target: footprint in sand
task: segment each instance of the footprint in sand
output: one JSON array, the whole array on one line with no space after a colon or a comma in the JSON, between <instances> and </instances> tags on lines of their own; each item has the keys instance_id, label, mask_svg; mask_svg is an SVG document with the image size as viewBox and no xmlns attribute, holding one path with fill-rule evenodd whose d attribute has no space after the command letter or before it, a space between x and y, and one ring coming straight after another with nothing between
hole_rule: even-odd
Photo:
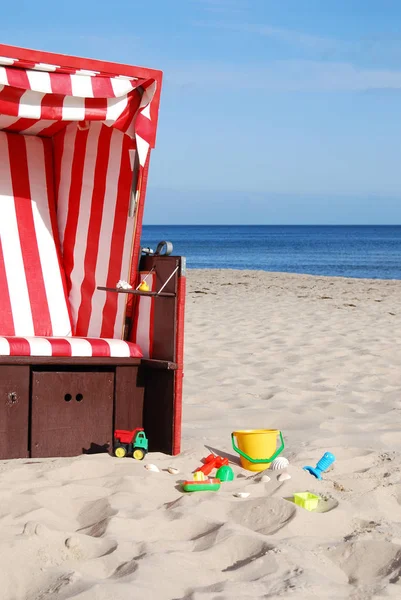
<instances>
[{"instance_id":1,"label":"footprint in sand","mask_svg":"<svg viewBox=\"0 0 401 600\"><path fill-rule=\"evenodd\" d=\"M356 585L368 585L383 580L393 583L398 582L401 576L401 546L391 543L392 542L367 540L368 541L348 541L327 552L327 556L345 573L348 578L348 583Z\"/></svg>"},{"instance_id":2,"label":"footprint in sand","mask_svg":"<svg viewBox=\"0 0 401 600\"><path fill-rule=\"evenodd\" d=\"M236 505L229 513L229 518L236 523L248 528L256 532L266 535L272 535L288 524L294 517L296 513L296 508L282 498L257 498Z\"/></svg>"}]
</instances>

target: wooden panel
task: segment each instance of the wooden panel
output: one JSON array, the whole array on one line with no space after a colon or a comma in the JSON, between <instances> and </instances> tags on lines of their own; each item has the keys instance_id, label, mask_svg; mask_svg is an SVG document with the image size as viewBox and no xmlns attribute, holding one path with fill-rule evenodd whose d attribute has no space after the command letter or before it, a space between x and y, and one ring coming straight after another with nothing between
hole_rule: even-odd
<instances>
[{"instance_id":1,"label":"wooden panel","mask_svg":"<svg viewBox=\"0 0 401 600\"><path fill-rule=\"evenodd\" d=\"M29 453L28 442L29 429L28 425L29 419L29 377L30 375L28 366L0 366L0 459L23 458L28 457Z\"/></svg>"},{"instance_id":2,"label":"wooden panel","mask_svg":"<svg viewBox=\"0 0 401 600\"><path fill-rule=\"evenodd\" d=\"M153 452L163 452L169 454L173 454L173 425L174 403L174 381L175 371L144 369L140 368L143 372L145 383L144 424L144 428L149 441L149 450Z\"/></svg>"},{"instance_id":3,"label":"wooden panel","mask_svg":"<svg viewBox=\"0 0 401 600\"><path fill-rule=\"evenodd\" d=\"M34 371L32 375L31 457L74 456L83 453L107 452L112 443L114 372Z\"/></svg>"},{"instance_id":4,"label":"wooden panel","mask_svg":"<svg viewBox=\"0 0 401 600\"><path fill-rule=\"evenodd\" d=\"M138 376L138 367L117 367L116 371L115 392L115 429L126 429L131 430L138 427L143 427L143 417L144 389L143 385Z\"/></svg>"},{"instance_id":5,"label":"wooden panel","mask_svg":"<svg viewBox=\"0 0 401 600\"><path fill-rule=\"evenodd\" d=\"M154 302L153 341L152 358L157 359L175 362L176 346L177 292L178 271L170 280L163 291L175 295L171 297L155 297ZM140 271L148 271L155 265L156 271L156 292L160 289L180 263L180 257L166 256L147 256L141 258Z\"/></svg>"}]
</instances>

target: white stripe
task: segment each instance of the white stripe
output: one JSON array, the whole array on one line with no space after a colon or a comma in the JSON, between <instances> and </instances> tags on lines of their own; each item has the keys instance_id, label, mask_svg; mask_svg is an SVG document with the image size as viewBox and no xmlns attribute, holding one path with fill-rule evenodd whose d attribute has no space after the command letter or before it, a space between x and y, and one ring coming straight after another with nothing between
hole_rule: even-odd
<instances>
[{"instance_id":1,"label":"white stripe","mask_svg":"<svg viewBox=\"0 0 401 600\"><path fill-rule=\"evenodd\" d=\"M151 120L150 112L150 108L151 104L149 102L141 111L141 115Z\"/></svg>"},{"instance_id":2,"label":"white stripe","mask_svg":"<svg viewBox=\"0 0 401 600\"><path fill-rule=\"evenodd\" d=\"M69 96L65 96L63 101L62 114L62 120L71 121L80 121L85 119L85 105L84 98L77 98Z\"/></svg>"},{"instance_id":3,"label":"white stripe","mask_svg":"<svg viewBox=\"0 0 401 600\"><path fill-rule=\"evenodd\" d=\"M57 70L61 66L42 63L36 63L32 68L33 70L40 71L53 72Z\"/></svg>"},{"instance_id":4,"label":"white stripe","mask_svg":"<svg viewBox=\"0 0 401 600\"><path fill-rule=\"evenodd\" d=\"M3 337L0 337L0 355L3 356L9 356L10 354L10 345L7 339Z\"/></svg>"},{"instance_id":5,"label":"white stripe","mask_svg":"<svg viewBox=\"0 0 401 600\"><path fill-rule=\"evenodd\" d=\"M0 56L0 65L4 65L8 66L12 65L19 60L17 59L10 58L8 57L4 57Z\"/></svg>"},{"instance_id":6,"label":"white stripe","mask_svg":"<svg viewBox=\"0 0 401 600\"><path fill-rule=\"evenodd\" d=\"M128 345L125 341L116 339L104 339L105 342L107 342L110 348L110 357L130 357L130 349Z\"/></svg>"},{"instance_id":7,"label":"white stripe","mask_svg":"<svg viewBox=\"0 0 401 600\"><path fill-rule=\"evenodd\" d=\"M71 275L71 281L72 285L69 299L72 313L73 324L77 324L78 312L81 302L81 287L84 277L85 255L87 247L87 239L92 201L92 193L94 185L94 179L98 148L98 140L101 128L101 123L94 123L89 131L87 140L83 178L82 190L80 199L79 212L75 244L74 249L74 265Z\"/></svg>"},{"instance_id":8,"label":"white stripe","mask_svg":"<svg viewBox=\"0 0 401 600\"><path fill-rule=\"evenodd\" d=\"M61 246L63 247L64 236L68 213L69 205L69 198L72 174L72 165L73 161L75 140L77 132L77 128L75 124L70 124L66 129L64 140L64 144L62 152L61 169L59 188L56 192L58 200L57 215L59 235Z\"/></svg>"},{"instance_id":9,"label":"white stripe","mask_svg":"<svg viewBox=\"0 0 401 600\"><path fill-rule=\"evenodd\" d=\"M8 85L8 80L6 70L5 68L0 66L0 84L3 85Z\"/></svg>"},{"instance_id":10,"label":"white stripe","mask_svg":"<svg viewBox=\"0 0 401 600\"><path fill-rule=\"evenodd\" d=\"M30 348L30 356L52 356L52 348L51 344L47 339L40 337L29 337L25 339L29 342Z\"/></svg>"},{"instance_id":11,"label":"white stripe","mask_svg":"<svg viewBox=\"0 0 401 600\"><path fill-rule=\"evenodd\" d=\"M2 244L6 274L16 336L34 335L34 328L25 272L15 209L14 197L11 178L7 134L0 132L0 207L1 214L0 225L0 237Z\"/></svg>"},{"instance_id":12,"label":"white stripe","mask_svg":"<svg viewBox=\"0 0 401 600\"><path fill-rule=\"evenodd\" d=\"M101 285L106 285L110 259L110 247L114 225L121 161L124 133L113 129L111 138L109 160L107 170L104 202L98 248L98 254L95 273L95 280ZM92 299L92 308L88 331L88 336L97 337L101 334L103 317L102 312L108 295L98 290L95 290ZM118 299L124 295L123 301L127 299L127 294L118 294ZM118 331L121 331L121 323Z\"/></svg>"},{"instance_id":13,"label":"white stripe","mask_svg":"<svg viewBox=\"0 0 401 600\"><path fill-rule=\"evenodd\" d=\"M34 124L20 132L24 135L40 135L42 131L54 124L60 122L58 121L44 120L43 118L43 120L35 121ZM2 123L0 116L0 128Z\"/></svg>"},{"instance_id":14,"label":"white stripe","mask_svg":"<svg viewBox=\"0 0 401 600\"><path fill-rule=\"evenodd\" d=\"M75 97L85 98L89 98L93 97L92 81L90 76L76 75L70 75L72 90L72 95Z\"/></svg>"},{"instance_id":15,"label":"white stripe","mask_svg":"<svg viewBox=\"0 0 401 600\"><path fill-rule=\"evenodd\" d=\"M81 76L81 75L88 76L95 76L100 74L100 72L98 71L94 71L90 70L80 69L81 70L77 70L75 74Z\"/></svg>"},{"instance_id":16,"label":"white stripe","mask_svg":"<svg viewBox=\"0 0 401 600\"><path fill-rule=\"evenodd\" d=\"M107 98L107 104L106 119L105 121L107 125L112 125L118 119L125 109L128 103L127 95L120 98Z\"/></svg>"},{"instance_id":17,"label":"white stripe","mask_svg":"<svg viewBox=\"0 0 401 600\"><path fill-rule=\"evenodd\" d=\"M149 149L149 144L142 138L138 135L136 135L136 142L138 154L139 161L141 166L144 167L146 162L147 156Z\"/></svg>"},{"instance_id":18,"label":"white stripe","mask_svg":"<svg viewBox=\"0 0 401 600\"><path fill-rule=\"evenodd\" d=\"M43 72L31 70L27 70L26 74L28 78L31 90L39 92L48 93L52 93L51 83L50 76L48 72Z\"/></svg>"},{"instance_id":19,"label":"white stripe","mask_svg":"<svg viewBox=\"0 0 401 600\"><path fill-rule=\"evenodd\" d=\"M0 129L5 129L9 127L15 123L19 120L19 117L11 116L0 115Z\"/></svg>"},{"instance_id":20,"label":"white stripe","mask_svg":"<svg viewBox=\"0 0 401 600\"><path fill-rule=\"evenodd\" d=\"M133 85L129 79L117 78L109 78L113 89L114 94L116 98L126 95L134 89Z\"/></svg>"},{"instance_id":21,"label":"white stripe","mask_svg":"<svg viewBox=\"0 0 401 600\"><path fill-rule=\"evenodd\" d=\"M27 157L33 216L35 231L47 300L52 326L53 336L66 336L71 335L71 327L58 258L52 231L45 167L44 146L43 140L34 136L26 138Z\"/></svg>"},{"instance_id":22,"label":"white stripe","mask_svg":"<svg viewBox=\"0 0 401 600\"><path fill-rule=\"evenodd\" d=\"M145 358L149 358L150 348L150 322L152 298L143 296L140 296L138 306L138 317L136 337L135 341L140 347ZM151 290L153 289L155 277L153 274L146 279L149 285L152 281ZM141 282L145 277L146 273L141 273L140 278Z\"/></svg>"},{"instance_id":23,"label":"white stripe","mask_svg":"<svg viewBox=\"0 0 401 600\"><path fill-rule=\"evenodd\" d=\"M132 148L134 149L129 149L129 156L130 160L131 170L133 170L135 162L135 157L136 149Z\"/></svg>"},{"instance_id":24,"label":"white stripe","mask_svg":"<svg viewBox=\"0 0 401 600\"><path fill-rule=\"evenodd\" d=\"M81 338L72 337L68 340L71 346L72 352L72 356L85 356L89 357L92 356L92 347L89 341L85 339Z\"/></svg>"},{"instance_id":25,"label":"white stripe","mask_svg":"<svg viewBox=\"0 0 401 600\"><path fill-rule=\"evenodd\" d=\"M41 115L41 102L45 94L30 90L26 90L20 98L19 105L18 113L20 118L40 119Z\"/></svg>"}]
</instances>

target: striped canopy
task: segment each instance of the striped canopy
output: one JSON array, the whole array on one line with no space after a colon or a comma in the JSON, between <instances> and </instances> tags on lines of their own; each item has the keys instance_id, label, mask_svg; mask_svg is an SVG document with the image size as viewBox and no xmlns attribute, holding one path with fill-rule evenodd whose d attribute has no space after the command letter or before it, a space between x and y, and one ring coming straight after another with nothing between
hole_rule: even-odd
<instances>
[{"instance_id":1,"label":"striped canopy","mask_svg":"<svg viewBox=\"0 0 401 600\"><path fill-rule=\"evenodd\" d=\"M22 133L26 135L39 135L43 137L51 137L72 122L78 122L83 129L92 121L98 121L115 128L135 139L140 165L144 166L149 148L154 145L155 125L151 119L150 105L154 96L156 85L155 80L110 74L105 72L74 69L52 64L38 63L6 57L0 57L0 130Z\"/></svg>"}]
</instances>

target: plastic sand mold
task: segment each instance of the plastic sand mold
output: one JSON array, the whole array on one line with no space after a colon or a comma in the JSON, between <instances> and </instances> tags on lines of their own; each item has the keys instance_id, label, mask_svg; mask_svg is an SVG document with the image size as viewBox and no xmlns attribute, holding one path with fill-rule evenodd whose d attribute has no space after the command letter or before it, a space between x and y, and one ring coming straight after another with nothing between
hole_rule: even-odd
<instances>
[{"instance_id":1,"label":"plastic sand mold","mask_svg":"<svg viewBox=\"0 0 401 600\"><path fill-rule=\"evenodd\" d=\"M219 491L221 483L219 479L213 478L215 479L208 479L196 481L184 481L183 486L184 491L188 492L207 491Z\"/></svg>"},{"instance_id":2,"label":"plastic sand mold","mask_svg":"<svg viewBox=\"0 0 401 600\"><path fill-rule=\"evenodd\" d=\"M314 511L317 507L320 500L320 496L307 492L300 493L294 493L294 502L299 506L309 511Z\"/></svg>"}]
</instances>

